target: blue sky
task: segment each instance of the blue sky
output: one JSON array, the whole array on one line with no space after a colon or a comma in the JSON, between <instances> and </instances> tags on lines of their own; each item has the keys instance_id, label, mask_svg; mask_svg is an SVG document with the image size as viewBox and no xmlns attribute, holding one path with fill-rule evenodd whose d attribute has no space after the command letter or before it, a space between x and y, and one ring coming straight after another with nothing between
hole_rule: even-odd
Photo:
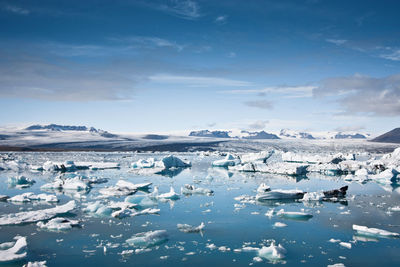
<instances>
[{"instance_id":1,"label":"blue sky","mask_svg":"<svg viewBox=\"0 0 400 267\"><path fill-rule=\"evenodd\" d=\"M282 128L313 131L352 130L378 134L399 126L400 108L400 22L398 18L399 1L344 1L312 0L282 1L188 0L143 1L90 1L31 1L0 1L0 124L51 123L87 125L118 132L161 132L197 129L234 129L277 131Z\"/></svg>"}]
</instances>

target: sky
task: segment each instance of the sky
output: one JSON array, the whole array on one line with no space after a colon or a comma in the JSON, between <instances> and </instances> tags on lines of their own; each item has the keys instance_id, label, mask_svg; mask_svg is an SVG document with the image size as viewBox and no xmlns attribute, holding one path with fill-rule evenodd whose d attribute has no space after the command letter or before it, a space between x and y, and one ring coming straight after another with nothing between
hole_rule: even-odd
<instances>
[{"instance_id":1,"label":"sky","mask_svg":"<svg viewBox=\"0 0 400 267\"><path fill-rule=\"evenodd\" d=\"M400 126L400 36L399 1L309 0L253 0L249 1L229 0L167 0L159 1L131 0L97 1L46 0L36 1L0 0L0 125L40 124L50 123L92 126L113 132L170 132L206 129L236 129L254 131L278 131L283 128L311 131L354 131L380 134Z\"/></svg>"}]
</instances>

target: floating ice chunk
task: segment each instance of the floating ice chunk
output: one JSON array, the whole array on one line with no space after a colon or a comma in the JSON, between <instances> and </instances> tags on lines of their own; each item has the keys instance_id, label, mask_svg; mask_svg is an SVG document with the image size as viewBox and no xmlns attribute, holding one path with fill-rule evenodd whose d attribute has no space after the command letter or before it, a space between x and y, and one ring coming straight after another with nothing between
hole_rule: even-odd
<instances>
[{"instance_id":1,"label":"floating ice chunk","mask_svg":"<svg viewBox=\"0 0 400 267\"><path fill-rule=\"evenodd\" d=\"M79 169L87 169L90 167L86 166L76 166L74 162L75 161L66 161L63 163L57 163L50 161L48 161L43 164L43 170L46 171L53 171L68 172L75 171Z\"/></svg>"},{"instance_id":2,"label":"floating ice chunk","mask_svg":"<svg viewBox=\"0 0 400 267\"><path fill-rule=\"evenodd\" d=\"M258 251L258 255L259 257L267 259L271 261L276 261L285 258L286 250L280 243L277 247L273 241L268 247L264 246L260 249Z\"/></svg>"},{"instance_id":3,"label":"floating ice chunk","mask_svg":"<svg viewBox=\"0 0 400 267\"><path fill-rule=\"evenodd\" d=\"M191 163L192 162L183 160L175 156L171 155L164 157L161 161L165 169L174 168L181 168L190 167L191 165Z\"/></svg>"},{"instance_id":4,"label":"floating ice chunk","mask_svg":"<svg viewBox=\"0 0 400 267\"><path fill-rule=\"evenodd\" d=\"M67 203L63 205L57 206L53 208L39 210L33 211L21 212L12 214L0 215L0 226L5 225L15 225L25 223L30 223L50 219L60 214L63 214L71 211L76 207L75 201L72 200Z\"/></svg>"},{"instance_id":5,"label":"floating ice chunk","mask_svg":"<svg viewBox=\"0 0 400 267\"><path fill-rule=\"evenodd\" d=\"M118 210L112 213L111 216L117 218L132 217L142 215L158 214L160 211L160 209L155 209L149 208L139 211L135 211L131 209L126 209L128 208L124 209Z\"/></svg>"},{"instance_id":6,"label":"floating ice chunk","mask_svg":"<svg viewBox=\"0 0 400 267\"><path fill-rule=\"evenodd\" d=\"M70 190L81 191L85 191L90 189L90 186L86 183L77 177L73 178L64 179L58 178L53 181L53 182L45 184L40 188L43 190L55 190L53 189L62 190Z\"/></svg>"},{"instance_id":7,"label":"floating ice chunk","mask_svg":"<svg viewBox=\"0 0 400 267\"><path fill-rule=\"evenodd\" d=\"M257 170L257 168L255 164L250 162L249 163L241 164L242 165L231 166L227 167L230 168L228 169L233 171L250 172L256 172Z\"/></svg>"},{"instance_id":8,"label":"floating ice chunk","mask_svg":"<svg viewBox=\"0 0 400 267\"><path fill-rule=\"evenodd\" d=\"M48 262L46 261L36 261L34 262L28 262L28 263L23 265L23 267L47 267L46 263Z\"/></svg>"},{"instance_id":9,"label":"floating ice chunk","mask_svg":"<svg viewBox=\"0 0 400 267\"><path fill-rule=\"evenodd\" d=\"M225 246L221 246L217 249L222 252L226 252L231 250L229 247Z\"/></svg>"},{"instance_id":10,"label":"floating ice chunk","mask_svg":"<svg viewBox=\"0 0 400 267\"><path fill-rule=\"evenodd\" d=\"M369 228L365 226L355 225L353 225L353 230L357 231L358 234L362 235L380 237L400 237L400 235L399 233L391 232L384 230L376 228Z\"/></svg>"},{"instance_id":11,"label":"floating ice chunk","mask_svg":"<svg viewBox=\"0 0 400 267\"><path fill-rule=\"evenodd\" d=\"M370 175L369 178L377 180L384 180L391 181L395 181L396 178L399 173L396 169L392 168L389 168L382 172L374 175Z\"/></svg>"},{"instance_id":12,"label":"floating ice chunk","mask_svg":"<svg viewBox=\"0 0 400 267\"><path fill-rule=\"evenodd\" d=\"M5 195L0 195L0 201L5 201L10 198L8 197L10 196Z\"/></svg>"},{"instance_id":13,"label":"floating ice chunk","mask_svg":"<svg viewBox=\"0 0 400 267\"><path fill-rule=\"evenodd\" d=\"M217 160L212 163L212 166L217 167L225 167L225 168L229 166L234 166L240 162L240 160L234 157L232 154L228 153L225 158L221 160Z\"/></svg>"},{"instance_id":14,"label":"floating ice chunk","mask_svg":"<svg viewBox=\"0 0 400 267\"><path fill-rule=\"evenodd\" d=\"M25 202L38 201L42 201L52 203L58 202L58 198L54 195L42 194L35 195L34 193L30 192L26 193L25 193L18 195L17 195L8 199L8 201L13 202Z\"/></svg>"},{"instance_id":15,"label":"floating ice chunk","mask_svg":"<svg viewBox=\"0 0 400 267\"><path fill-rule=\"evenodd\" d=\"M206 247L207 248L211 250L213 250L217 249L217 246L216 245L212 243L213 244L207 244Z\"/></svg>"},{"instance_id":16,"label":"floating ice chunk","mask_svg":"<svg viewBox=\"0 0 400 267\"><path fill-rule=\"evenodd\" d=\"M270 186L269 186L264 183L262 183L257 189L257 193L262 193L266 192L271 191L271 190Z\"/></svg>"},{"instance_id":17,"label":"floating ice chunk","mask_svg":"<svg viewBox=\"0 0 400 267\"><path fill-rule=\"evenodd\" d=\"M327 267L344 267L346 266L342 263L335 263L337 264L327 265Z\"/></svg>"},{"instance_id":18,"label":"floating ice chunk","mask_svg":"<svg viewBox=\"0 0 400 267\"><path fill-rule=\"evenodd\" d=\"M142 208L155 206L157 205L157 201L155 201L153 197L149 197L149 195L132 195L134 196L129 196L125 198L125 202L130 202L128 203L136 204L137 206Z\"/></svg>"},{"instance_id":19,"label":"floating ice chunk","mask_svg":"<svg viewBox=\"0 0 400 267\"><path fill-rule=\"evenodd\" d=\"M263 261L262 258L257 256L258 257L253 257L253 262L262 262Z\"/></svg>"},{"instance_id":20,"label":"floating ice chunk","mask_svg":"<svg viewBox=\"0 0 400 267\"><path fill-rule=\"evenodd\" d=\"M142 183L138 184L134 184L123 180L119 180L116 184L117 187L122 188L126 188L130 190L145 190L149 188L152 184L151 182Z\"/></svg>"},{"instance_id":21,"label":"floating ice chunk","mask_svg":"<svg viewBox=\"0 0 400 267\"><path fill-rule=\"evenodd\" d=\"M262 151L258 153L250 153L241 155L240 158L242 164L247 163L258 161L264 162L269 159L274 152L274 150L269 150L271 151Z\"/></svg>"},{"instance_id":22,"label":"floating ice chunk","mask_svg":"<svg viewBox=\"0 0 400 267\"><path fill-rule=\"evenodd\" d=\"M392 211L400 211L400 206L393 206L395 207L390 207L389 210Z\"/></svg>"},{"instance_id":23,"label":"floating ice chunk","mask_svg":"<svg viewBox=\"0 0 400 267\"><path fill-rule=\"evenodd\" d=\"M279 222L275 222L274 227L286 227L287 225L287 224Z\"/></svg>"},{"instance_id":24,"label":"floating ice chunk","mask_svg":"<svg viewBox=\"0 0 400 267\"><path fill-rule=\"evenodd\" d=\"M116 169L120 168L120 164L116 162L79 162L75 164L79 167L78 168L82 166L82 167L86 167L87 166L92 170L99 170L112 169Z\"/></svg>"},{"instance_id":25,"label":"floating ice chunk","mask_svg":"<svg viewBox=\"0 0 400 267\"><path fill-rule=\"evenodd\" d=\"M132 163L131 167L135 169L152 168L155 166L155 162L154 158L148 158L147 160L143 159L141 159L136 162Z\"/></svg>"},{"instance_id":26,"label":"floating ice chunk","mask_svg":"<svg viewBox=\"0 0 400 267\"><path fill-rule=\"evenodd\" d=\"M182 232L187 233L197 233L203 230L205 226L204 222L203 222L198 226L193 226L186 224L177 224L177 228Z\"/></svg>"},{"instance_id":27,"label":"floating ice chunk","mask_svg":"<svg viewBox=\"0 0 400 267\"><path fill-rule=\"evenodd\" d=\"M339 245L344 247L350 249L352 248L352 244L347 242L339 242Z\"/></svg>"},{"instance_id":28,"label":"floating ice chunk","mask_svg":"<svg viewBox=\"0 0 400 267\"><path fill-rule=\"evenodd\" d=\"M323 192L308 192L310 193L305 193L302 199L300 200L305 201L322 201L325 196Z\"/></svg>"},{"instance_id":29,"label":"floating ice chunk","mask_svg":"<svg viewBox=\"0 0 400 267\"><path fill-rule=\"evenodd\" d=\"M168 239L167 231L165 230L155 230L157 231L152 231L139 233L126 240L127 243L132 246L142 248L148 248L156 246L161 244L167 241Z\"/></svg>"},{"instance_id":30,"label":"floating ice chunk","mask_svg":"<svg viewBox=\"0 0 400 267\"><path fill-rule=\"evenodd\" d=\"M265 164L259 164L255 165L256 169L256 171L268 173L285 175L294 176L299 176L306 175L308 172L307 167L308 169L309 165L306 165L297 163L277 162L273 162L275 163Z\"/></svg>"},{"instance_id":31,"label":"floating ice chunk","mask_svg":"<svg viewBox=\"0 0 400 267\"><path fill-rule=\"evenodd\" d=\"M157 198L161 199L174 200L178 200L180 198L178 194L174 191L173 187L170 187L170 191L168 193L164 193L157 196Z\"/></svg>"},{"instance_id":32,"label":"floating ice chunk","mask_svg":"<svg viewBox=\"0 0 400 267\"><path fill-rule=\"evenodd\" d=\"M205 188L196 187L193 185L187 184L186 183L184 187L181 187L181 194L185 194L189 195L192 194L207 195L211 195L213 194L213 190Z\"/></svg>"},{"instance_id":33,"label":"floating ice chunk","mask_svg":"<svg viewBox=\"0 0 400 267\"><path fill-rule=\"evenodd\" d=\"M273 190L267 191L263 193L258 193L255 198L259 201L269 200L286 199L299 199L303 198L304 194L304 192L300 190L287 190L277 189Z\"/></svg>"},{"instance_id":34,"label":"floating ice chunk","mask_svg":"<svg viewBox=\"0 0 400 267\"><path fill-rule=\"evenodd\" d=\"M312 218L313 216L313 215L303 212L296 212L284 211L282 208L281 210L277 212L277 215L287 219L300 220L308 220Z\"/></svg>"},{"instance_id":35,"label":"floating ice chunk","mask_svg":"<svg viewBox=\"0 0 400 267\"><path fill-rule=\"evenodd\" d=\"M37 225L39 228L51 231L63 231L72 229L72 227L77 226L79 226L79 221L77 220L71 220L66 218L58 217L59 218L54 218L49 221L46 223L42 222L38 222Z\"/></svg>"},{"instance_id":36,"label":"floating ice chunk","mask_svg":"<svg viewBox=\"0 0 400 267\"><path fill-rule=\"evenodd\" d=\"M359 169L355 171L354 175L357 176L368 176L368 171L364 168L360 169Z\"/></svg>"},{"instance_id":37,"label":"floating ice chunk","mask_svg":"<svg viewBox=\"0 0 400 267\"><path fill-rule=\"evenodd\" d=\"M5 247L9 247L6 249L0 249L0 262L8 262L22 259L26 257L27 255L26 250L25 252L27 245L26 238L24 237L19 237L15 243L14 243L10 242L5 243L1 244L0 245L1 248ZM10 245L12 243L11 247Z\"/></svg>"},{"instance_id":38,"label":"floating ice chunk","mask_svg":"<svg viewBox=\"0 0 400 267\"><path fill-rule=\"evenodd\" d=\"M35 183L35 182L33 179L25 177L25 176L20 175L20 176L13 177L9 177L7 181L10 187L25 188L29 187Z\"/></svg>"},{"instance_id":39,"label":"floating ice chunk","mask_svg":"<svg viewBox=\"0 0 400 267\"><path fill-rule=\"evenodd\" d=\"M106 187L99 190L99 191L102 195L109 196L123 196L130 195L134 193L138 190L147 190L150 186L152 183L147 182L149 183L134 184L123 180L119 180L116 184L115 186Z\"/></svg>"},{"instance_id":40,"label":"floating ice chunk","mask_svg":"<svg viewBox=\"0 0 400 267\"><path fill-rule=\"evenodd\" d=\"M335 239L331 238L328 242L333 243L338 243L342 241L339 239Z\"/></svg>"}]
</instances>

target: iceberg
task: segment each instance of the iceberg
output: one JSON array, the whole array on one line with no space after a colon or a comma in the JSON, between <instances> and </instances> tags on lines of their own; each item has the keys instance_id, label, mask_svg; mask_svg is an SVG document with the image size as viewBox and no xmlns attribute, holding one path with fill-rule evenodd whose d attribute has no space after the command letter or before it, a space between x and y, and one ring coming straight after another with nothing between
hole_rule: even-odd
<instances>
[{"instance_id":1,"label":"iceberg","mask_svg":"<svg viewBox=\"0 0 400 267\"><path fill-rule=\"evenodd\" d=\"M257 161L264 162L264 163L271 157L274 152L274 150L269 150L271 151L262 151L258 153L250 153L244 154L240 156L240 160L242 164L255 162Z\"/></svg>"},{"instance_id":2,"label":"iceberg","mask_svg":"<svg viewBox=\"0 0 400 267\"><path fill-rule=\"evenodd\" d=\"M126 240L126 243L131 246L141 248L149 248L160 245L166 242L168 239L167 231L165 230L155 230L157 231L152 231L139 233Z\"/></svg>"},{"instance_id":3,"label":"iceberg","mask_svg":"<svg viewBox=\"0 0 400 267\"><path fill-rule=\"evenodd\" d=\"M255 165L255 171L274 174L288 175L291 176L300 176L305 175L308 173L308 169L309 165L302 164L298 163L276 162L268 164L259 164Z\"/></svg>"},{"instance_id":4,"label":"iceberg","mask_svg":"<svg viewBox=\"0 0 400 267\"><path fill-rule=\"evenodd\" d=\"M156 200L155 202L154 196L150 194L146 195L135 195L126 197L124 201L130 203L137 205L137 208L143 208L155 206L158 204Z\"/></svg>"},{"instance_id":5,"label":"iceberg","mask_svg":"<svg viewBox=\"0 0 400 267\"><path fill-rule=\"evenodd\" d=\"M225 158L221 160L217 160L212 163L212 166L217 167L224 167L226 168L230 166L234 166L240 162L240 160L234 157L232 154L228 153Z\"/></svg>"},{"instance_id":6,"label":"iceberg","mask_svg":"<svg viewBox=\"0 0 400 267\"><path fill-rule=\"evenodd\" d=\"M277 212L277 215L287 219L299 220L304 221L311 219L313 216L313 215L303 212L296 212L284 211L282 208L281 210Z\"/></svg>"},{"instance_id":7,"label":"iceberg","mask_svg":"<svg viewBox=\"0 0 400 267\"><path fill-rule=\"evenodd\" d=\"M26 188L29 187L35 183L35 182L33 179L25 177L25 176L20 175L20 176L13 177L9 177L7 181L10 187L22 188Z\"/></svg>"},{"instance_id":8,"label":"iceberg","mask_svg":"<svg viewBox=\"0 0 400 267\"><path fill-rule=\"evenodd\" d=\"M198 226L193 226L186 224L177 224L177 227L179 231L186 233L196 233L200 232L204 229L205 225L203 222Z\"/></svg>"},{"instance_id":9,"label":"iceberg","mask_svg":"<svg viewBox=\"0 0 400 267\"><path fill-rule=\"evenodd\" d=\"M194 185L186 184L185 183L184 187L181 187L181 194L192 195L192 194L205 195L209 195L209 196L213 194L213 190L205 188L195 187Z\"/></svg>"},{"instance_id":10,"label":"iceberg","mask_svg":"<svg viewBox=\"0 0 400 267\"><path fill-rule=\"evenodd\" d=\"M353 230L357 231L357 234L362 235L376 237L383 237L390 238L394 237L396 238L400 237L400 235L399 233L391 232L384 230L376 228L369 228L366 226L362 226L353 224Z\"/></svg>"},{"instance_id":11,"label":"iceberg","mask_svg":"<svg viewBox=\"0 0 400 267\"><path fill-rule=\"evenodd\" d=\"M147 160L143 159L141 159L133 163L132 163L131 167L135 169L152 168L155 166L155 159L153 158L148 158Z\"/></svg>"},{"instance_id":12,"label":"iceberg","mask_svg":"<svg viewBox=\"0 0 400 267\"><path fill-rule=\"evenodd\" d=\"M46 261L36 261L34 262L28 262L28 263L23 265L23 267L47 267L46 263L48 262Z\"/></svg>"},{"instance_id":13,"label":"iceberg","mask_svg":"<svg viewBox=\"0 0 400 267\"><path fill-rule=\"evenodd\" d=\"M153 184L149 182L147 183L134 184L123 180L119 180L116 184L115 186L106 187L99 190L99 193L106 196L125 196L133 194L137 192L137 190L148 190L150 186Z\"/></svg>"},{"instance_id":14,"label":"iceberg","mask_svg":"<svg viewBox=\"0 0 400 267\"><path fill-rule=\"evenodd\" d=\"M30 192L26 193L14 196L8 199L8 201L13 202L25 202L38 201L42 201L52 203L58 202L58 198L54 195L42 194L35 195L34 193Z\"/></svg>"},{"instance_id":15,"label":"iceberg","mask_svg":"<svg viewBox=\"0 0 400 267\"><path fill-rule=\"evenodd\" d=\"M258 187L257 191L256 200L261 201L269 200L286 199L299 199L303 198L304 194L304 192L300 190L285 190L279 189L271 190L270 187L264 184L262 184Z\"/></svg>"},{"instance_id":16,"label":"iceberg","mask_svg":"<svg viewBox=\"0 0 400 267\"><path fill-rule=\"evenodd\" d=\"M160 194L157 196L155 196L159 199L172 200L177 200L181 197L175 192L173 187L170 187L170 191L166 193ZM158 188L157 189L156 187L155 192L158 192Z\"/></svg>"},{"instance_id":17,"label":"iceberg","mask_svg":"<svg viewBox=\"0 0 400 267\"><path fill-rule=\"evenodd\" d=\"M258 256L262 258L264 258L271 261L278 261L283 259L284 257L285 259L286 250L280 243L277 247L273 241L268 247L264 246L260 249L258 251Z\"/></svg>"},{"instance_id":18,"label":"iceberg","mask_svg":"<svg viewBox=\"0 0 400 267\"><path fill-rule=\"evenodd\" d=\"M175 156L171 155L164 157L161 161L165 169L174 168L181 168L190 167L192 166L190 161L186 161L179 158Z\"/></svg>"},{"instance_id":19,"label":"iceberg","mask_svg":"<svg viewBox=\"0 0 400 267\"><path fill-rule=\"evenodd\" d=\"M28 211L11 214L0 215L0 226L7 225L16 225L25 223L29 223L46 220L50 219L57 216L57 215L66 213L71 211L75 208L76 204L73 200L63 205L57 206L53 208L39 210L33 211Z\"/></svg>"},{"instance_id":20,"label":"iceberg","mask_svg":"<svg viewBox=\"0 0 400 267\"><path fill-rule=\"evenodd\" d=\"M144 209L140 211L135 211L131 209L126 208L124 209L118 210L112 213L111 215L112 217L121 219L127 217L132 217L141 215L145 215L158 214L160 211L160 209L154 209L150 208Z\"/></svg>"},{"instance_id":21,"label":"iceberg","mask_svg":"<svg viewBox=\"0 0 400 267\"><path fill-rule=\"evenodd\" d=\"M302 199L301 200L306 202L315 201L322 201L325 196L323 192L308 192L310 193L305 193Z\"/></svg>"},{"instance_id":22,"label":"iceberg","mask_svg":"<svg viewBox=\"0 0 400 267\"><path fill-rule=\"evenodd\" d=\"M26 237L19 237L15 243L11 242L0 244L1 249L0 250L0 262L8 262L22 259L26 257L27 255L26 251L27 244Z\"/></svg>"},{"instance_id":23,"label":"iceberg","mask_svg":"<svg viewBox=\"0 0 400 267\"><path fill-rule=\"evenodd\" d=\"M61 177L57 177L53 182L42 185L41 188L43 190L69 190L82 191L86 191L90 189L90 187L86 182L82 181L79 177L63 179Z\"/></svg>"},{"instance_id":24,"label":"iceberg","mask_svg":"<svg viewBox=\"0 0 400 267\"><path fill-rule=\"evenodd\" d=\"M39 228L51 231L63 231L72 229L72 227L77 226L79 226L79 221L77 220L71 220L66 218L58 217L59 218L54 218L47 222L48 223L41 222L41 221L37 223L37 225Z\"/></svg>"}]
</instances>

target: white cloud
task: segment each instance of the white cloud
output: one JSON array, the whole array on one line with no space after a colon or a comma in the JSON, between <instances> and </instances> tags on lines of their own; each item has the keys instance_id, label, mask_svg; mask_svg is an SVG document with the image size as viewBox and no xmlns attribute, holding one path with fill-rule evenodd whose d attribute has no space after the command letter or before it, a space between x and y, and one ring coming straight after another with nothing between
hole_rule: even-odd
<instances>
[{"instance_id":1,"label":"white cloud","mask_svg":"<svg viewBox=\"0 0 400 267\"><path fill-rule=\"evenodd\" d=\"M400 61L400 49L396 49L398 50L394 50L387 54L383 54L379 55L379 57L390 60L395 61Z\"/></svg>"},{"instance_id":2,"label":"white cloud","mask_svg":"<svg viewBox=\"0 0 400 267\"><path fill-rule=\"evenodd\" d=\"M221 24L225 24L227 22L228 16L226 15L220 15L222 16L218 16L215 20L216 23Z\"/></svg>"},{"instance_id":3,"label":"white cloud","mask_svg":"<svg viewBox=\"0 0 400 267\"><path fill-rule=\"evenodd\" d=\"M265 128L269 122L268 120L260 120L253 122L248 125L248 128L251 129L257 130L261 130Z\"/></svg>"},{"instance_id":4,"label":"white cloud","mask_svg":"<svg viewBox=\"0 0 400 267\"><path fill-rule=\"evenodd\" d=\"M266 95L264 94L270 93L284 95L284 97L289 98L291 98L312 97L312 93L316 86L312 86L306 85L308 86L284 86L266 87L262 89L235 90L221 91L222 93L237 94L251 94Z\"/></svg>"},{"instance_id":5,"label":"white cloud","mask_svg":"<svg viewBox=\"0 0 400 267\"><path fill-rule=\"evenodd\" d=\"M119 37L108 38L112 41L120 42L121 43L125 45L129 45L133 46L132 48L138 47L150 49L157 48L172 48L178 50L176 51L181 51L184 49L184 45L179 44L173 41L172 41L154 36L130 36L132 37L117 38Z\"/></svg>"},{"instance_id":6,"label":"white cloud","mask_svg":"<svg viewBox=\"0 0 400 267\"><path fill-rule=\"evenodd\" d=\"M339 46L344 44L348 42L348 40L340 39L326 39L326 42L332 43Z\"/></svg>"},{"instance_id":7,"label":"white cloud","mask_svg":"<svg viewBox=\"0 0 400 267\"><path fill-rule=\"evenodd\" d=\"M231 58L235 58L236 57L236 53L234 52L229 52L227 56L227 57Z\"/></svg>"},{"instance_id":8,"label":"white cloud","mask_svg":"<svg viewBox=\"0 0 400 267\"><path fill-rule=\"evenodd\" d=\"M223 78L213 77L189 76L183 76L164 74L159 74L148 77L150 81L161 83L182 84L192 87L202 87L225 86L236 86L234 87L251 86L252 83L245 81L235 80Z\"/></svg>"},{"instance_id":9,"label":"white cloud","mask_svg":"<svg viewBox=\"0 0 400 267\"><path fill-rule=\"evenodd\" d=\"M362 114L374 116L400 116L400 74L397 74L380 78L376 78L355 74L357 75L346 77L339 77L329 78L321 81L319 86L313 90L313 94L317 97L334 96L343 109L345 114Z\"/></svg>"},{"instance_id":10,"label":"white cloud","mask_svg":"<svg viewBox=\"0 0 400 267\"><path fill-rule=\"evenodd\" d=\"M11 5L5 5L3 9L10 12L20 15L29 15L31 13L30 10L23 8Z\"/></svg>"},{"instance_id":11,"label":"white cloud","mask_svg":"<svg viewBox=\"0 0 400 267\"><path fill-rule=\"evenodd\" d=\"M166 1L162 1L158 4L154 4L153 7L157 9L165 12L172 15L178 16L178 17L190 20L196 19L202 16L200 13L200 8L196 1L188 0L168 0Z\"/></svg>"},{"instance_id":12,"label":"white cloud","mask_svg":"<svg viewBox=\"0 0 400 267\"><path fill-rule=\"evenodd\" d=\"M273 105L271 101L265 100L253 100L249 101L244 101L243 104L245 104L247 106L256 108L265 109L269 110L273 108Z\"/></svg>"}]
</instances>

